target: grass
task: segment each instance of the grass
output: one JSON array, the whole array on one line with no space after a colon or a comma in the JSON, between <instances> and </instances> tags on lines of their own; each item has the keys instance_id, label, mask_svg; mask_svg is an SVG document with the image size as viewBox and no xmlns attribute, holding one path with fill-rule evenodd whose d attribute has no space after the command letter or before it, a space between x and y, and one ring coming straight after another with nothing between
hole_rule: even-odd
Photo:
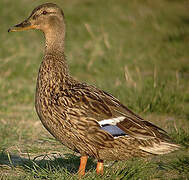
<instances>
[{"instance_id":1,"label":"grass","mask_svg":"<svg viewBox=\"0 0 189 180\"><path fill-rule=\"evenodd\" d=\"M64 10L67 28L66 45L66 52L71 74L80 80L93 84L117 97L131 109L146 119L165 129L176 142L183 146L179 151L167 155L151 157L143 159L131 159L125 162L105 162L105 174L101 177L97 176L95 172L96 161L90 159L85 179L187 179L189 175L189 97L189 88L188 84L189 72L189 18L187 4L187 0L161 0L157 1L143 0L124 1L120 0L98 0L94 1L86 0L81 1L73 0L55 0ZM34 103L35 83L40 62L43 55L44 42L42 34L34 31L8 34L7 29L27 17L34 7L46 1L42 0L28 2L24 0L17 1L3 0L0 7L1 24L0 49L0 125L0 179L71 179L77 179L77 171L79 164L79 156L54 140L42 126L35 112Z\"/></svg>"}]
</instances>

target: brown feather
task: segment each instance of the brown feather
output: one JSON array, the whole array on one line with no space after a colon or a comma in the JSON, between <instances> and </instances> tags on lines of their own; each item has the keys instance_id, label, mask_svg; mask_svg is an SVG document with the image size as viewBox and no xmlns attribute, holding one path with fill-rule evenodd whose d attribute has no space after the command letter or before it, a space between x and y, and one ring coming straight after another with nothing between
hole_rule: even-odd
<instances>
[{"instance_id":1,"label":"brown feather","mask_svg":"<svg viewBox=\"0 0 189 180\"><path fill-rule=\"evenodd\" d=\"M21 24L22 26L31 24L32 28L40 29L44 32L46 41L45 55L41 64L38 75L36 91L35 105L38 116L45 127L51 134L63 144L73 150L81 153L81 155L87 155L92 156L98 159L119 160L123 160L130 157L141 156L145 156L151 154L161 154L171 152L179 147L169 142L170 140L165 131L149 122L144 120L126 107L117 99L111 95L93 86L77 81L70 76L64 52L65 26L63 12L57 5L50 3L46 3L34 9L31 15ZM99 122L108 119L118 118L119 117L125 117L124 120L116 124L119 128L125 132L127 136L123 136L115 138L108 132L101 129ZM41 14L44 10L49 13L45 15ZM15 29L19 27L19 25L15 25Z\"/></svg>"}]
</instances>

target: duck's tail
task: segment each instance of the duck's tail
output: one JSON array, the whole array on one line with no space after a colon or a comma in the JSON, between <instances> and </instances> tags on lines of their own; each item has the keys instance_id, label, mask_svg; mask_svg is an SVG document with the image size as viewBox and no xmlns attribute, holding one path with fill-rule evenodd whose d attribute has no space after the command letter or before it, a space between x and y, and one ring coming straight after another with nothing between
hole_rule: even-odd
<instances>
[{"instance_id":1,"label":"duck's tail","mask_svg":"<svg viewBox=\"0 0 189 180\"><path fill-rule=\"evenodd\" d=\"M181 147L178 145L173 143L161 141L159 143L155 143L155 141L152 146L148 146L144 147L145 146L140 146L140 149L149 153L154 154L166 154L179 149Z\"/></svg>"}]
</instances>

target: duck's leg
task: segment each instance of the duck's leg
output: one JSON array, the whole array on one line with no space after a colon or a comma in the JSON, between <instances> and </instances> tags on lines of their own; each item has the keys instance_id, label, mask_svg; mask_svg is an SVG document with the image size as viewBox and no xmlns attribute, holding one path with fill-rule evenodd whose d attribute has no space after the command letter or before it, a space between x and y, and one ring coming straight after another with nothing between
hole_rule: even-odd
<instances>
[{"instance_id":1,"label":"duck's leg","mask_svg":"<svg viewBox=\"0 0 189 180\"><path fill-rule=\"evenodd\" d=\"M81 156L80 161L80 165L78 173L79 173L79 176L81 176L85 175L85 170L88 158L88 156Z\"/></svg>"},{"instance_id":2,"label":"duck's leg","mask_svg":"<svg viewBox=\"0 0 189 180\"><path fill-rule=\"evenodd\" d=\"M103 168L104 164L103 166L103 160L98 160L96 170L97 174L103 175Z\"/></svg>"}]
</instances>

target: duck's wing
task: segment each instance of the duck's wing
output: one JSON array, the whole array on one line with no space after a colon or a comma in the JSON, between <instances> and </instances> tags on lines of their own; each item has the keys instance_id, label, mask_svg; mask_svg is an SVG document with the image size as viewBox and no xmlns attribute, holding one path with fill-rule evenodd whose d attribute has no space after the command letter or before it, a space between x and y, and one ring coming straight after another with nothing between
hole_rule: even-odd
<instances>
[{"instance_id":1,"label":"duck's wing","mask_svg":"<svg viewBox=\"0 0 189 180\"><path fill-rule=\"evenodd\" d=\"M93 138L95 135L104 137L104 140L113 140L113 138L126 135L138 139L145 139L145 140L154 138L167 141L170 138L164 130L149 122L144 120L140 117L134 113L125 106L117 99L111 95L105 92L100 90L95 87L84 84L80 84L77 86L72 87L74 88L69 89L70 97L74 98L75 104L73 105L83 112L83 119L87 120L87 125L84 122L83 127L89 125L91 129L94 127L95 131L88 131L88 133L93 132ZM82 122L77 122L80 123Z\"/></svg>"}]
</instances>

